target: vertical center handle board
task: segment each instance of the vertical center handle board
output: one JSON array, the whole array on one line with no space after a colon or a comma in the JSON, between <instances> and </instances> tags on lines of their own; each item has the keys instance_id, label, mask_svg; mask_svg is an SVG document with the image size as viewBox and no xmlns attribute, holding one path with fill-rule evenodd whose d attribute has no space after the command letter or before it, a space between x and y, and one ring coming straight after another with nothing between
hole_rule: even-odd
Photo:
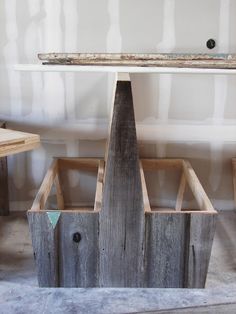
<instances>
[{"instance_id":1,"label":"vertical center handle board","mask_svg":"<svg viewBox=\"0 0 236 314\"><path fill-rule=\"evenodd\" d=\"M137 142L133 102L131 86L129 75L117 77L113 114L107 151L106 166L102 207L99 217L99 243L100 259L99 263L100 273L100 287L142 287L144 282L144 230L145 226L144 219L144 211L139 163L138 148Z\"/></svg>"}]
</instances>

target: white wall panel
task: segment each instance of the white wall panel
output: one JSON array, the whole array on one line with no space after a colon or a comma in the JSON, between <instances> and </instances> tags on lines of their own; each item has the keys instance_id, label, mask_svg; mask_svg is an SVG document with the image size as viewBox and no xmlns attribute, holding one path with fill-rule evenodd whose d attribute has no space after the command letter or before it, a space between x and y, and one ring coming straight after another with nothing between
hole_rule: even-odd
<instances>
[{"instance_id":1,"label":"white wall panel","mask_svg":"<svg viewBox=\"0 0 236 314\"><path fill-rule=\"evenodd\" d=\"M77 52L210 52L206 47L206 41L210 38L215 38L217 45L213 52L236 52L236 1L230 0L98 0L0 0L0 119L5 119L10 127L41 133L43 147L33 152L9 158L11 199L14 209L19 209L17 202L31 201L53 156L103 156L111 105L112 87L114 75L83 73L24 73L14 72L10 66L16 63L37 63L37 52ZM217 208L228 209L234 208L230 167L230 158L235 156L236 137L228 133L236 123L236 94L235 90L236 76L182 75L132 74L133 90L141 154L146 157L185 157L190 159L204 186ZM156 180L157 193L152 193L152 197L155 202L161 194L167 203L172 204L174 199L173 182L169 183L170 195L165 192L168 175L161 173ZM92 196L88 181L84 180L84 187L79 178L72 176L70 183L74 190L79 185L85 195ZM181 125L186 131L181 140ZM204 140L204 130L209 130ZM214 131L221 136L214 136ZM192 140L190 132L194 132ZM226 124L230 128L223 128Z\"/></svg>"}]
</instances>

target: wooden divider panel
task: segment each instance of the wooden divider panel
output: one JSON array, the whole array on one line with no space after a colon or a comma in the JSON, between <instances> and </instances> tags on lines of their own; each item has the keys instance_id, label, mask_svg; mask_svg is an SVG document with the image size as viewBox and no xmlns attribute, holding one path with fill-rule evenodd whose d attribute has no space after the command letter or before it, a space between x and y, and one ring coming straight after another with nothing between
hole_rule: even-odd
<instances>
[{"instance_id":1,"label":"wooden divider panel","mask_svg":"<svg viewBox=\"0 0 236 314\"><path fill-rule=\"evenodd\" d=\"M110 135L106 165L102 209L100 213L99 245L100 255L100 286L105 287L139 287L143 286L144 271L143 266L144 242L144 211L140 173L134 113L131 86L131 81L117 81L116 91Z\"/></svg>"}]
</instances>

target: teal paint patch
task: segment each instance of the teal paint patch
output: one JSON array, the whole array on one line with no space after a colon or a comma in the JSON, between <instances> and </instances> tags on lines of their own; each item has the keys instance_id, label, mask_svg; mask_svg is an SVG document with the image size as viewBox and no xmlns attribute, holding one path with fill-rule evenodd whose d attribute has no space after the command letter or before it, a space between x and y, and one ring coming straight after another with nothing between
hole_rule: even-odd
<instances>
[{"instance_id":1,"label":"teal paint patch","mask_svg":"<svg viewBox=\"0 0 236 314\"><path fill-rule=\"evenodd\" d=\"M51 224L53 227L54 230L60 217L61 212L59 211L49 211L51 212L47 212L47 215Z\"/></svg>"}]
</instances>

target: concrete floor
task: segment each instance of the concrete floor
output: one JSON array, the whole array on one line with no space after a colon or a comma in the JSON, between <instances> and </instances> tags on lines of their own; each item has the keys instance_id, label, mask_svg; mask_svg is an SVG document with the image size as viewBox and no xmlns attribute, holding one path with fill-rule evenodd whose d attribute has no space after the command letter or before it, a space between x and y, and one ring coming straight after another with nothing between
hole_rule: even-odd
<instances>
[{"instance_id":1,"label":"concrete floor","mask_svg":"<svg viewBox=\"0 0 236 314\"><path fill-rule=\"evenodd\" d=\"M236 313L236 212L225 211L219 214L207 281L206 290L194 289L82 289L37 289L37 281L26 215L22 213L13 213L8 217L0 217L0 313L86 313L165 313ZM198 305L198 309L192 307Z\"/></svg>"}]
</instances>

